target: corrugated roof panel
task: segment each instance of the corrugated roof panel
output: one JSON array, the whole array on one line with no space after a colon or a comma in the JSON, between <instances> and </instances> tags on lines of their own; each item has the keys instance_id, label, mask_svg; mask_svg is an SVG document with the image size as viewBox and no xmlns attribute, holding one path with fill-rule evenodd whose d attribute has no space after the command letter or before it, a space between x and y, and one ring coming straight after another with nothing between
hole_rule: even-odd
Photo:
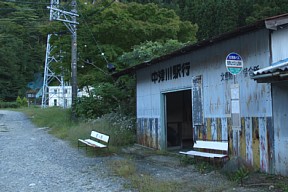
<instances>
[{"instance_id":1,"label":"corrugated roof panel","mask_svg":"<svg viewBox=\"0 0 288 192\"><path fill-rule=\"evenodd\" d=\"M254 72L254 75L258 75L262 74L271 73L277 71L288 71L288 58L281 60L277 62L270 64L272 65L261 69Z\"/></svg>"}]
</instances>

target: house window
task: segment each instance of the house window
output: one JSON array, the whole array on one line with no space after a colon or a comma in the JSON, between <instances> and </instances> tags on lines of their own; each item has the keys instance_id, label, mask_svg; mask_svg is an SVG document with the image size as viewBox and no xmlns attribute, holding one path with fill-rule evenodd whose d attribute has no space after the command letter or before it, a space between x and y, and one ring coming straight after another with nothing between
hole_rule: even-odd
<instances>
[{"instance_id":1,"label":"house window","mask_svg":"<svg viewBox=\"0 0 288 192\"><path fill-rule=\"evenodd\" d=\"M57 94L57 89L54 89L54 94Z\"/></svg>"},{"instance_id":2,"label":"house window","mask_svg":"<svg viewBox=\"0 0 288 192\"><path fill-rule=\"evenodd\" d=\"M57 99L54 99L54 106L57 106Z\"/></svg>"},{"instance_id":3,"label":"house window","mask_svg":"<svg viewBox=\"0 0 288 192\"><path fill-rule=\"evenodd\" d=\"M68 90L67 92L67 89L64 89L64 94L67 94Z\"/></svg>"}]
</instances>

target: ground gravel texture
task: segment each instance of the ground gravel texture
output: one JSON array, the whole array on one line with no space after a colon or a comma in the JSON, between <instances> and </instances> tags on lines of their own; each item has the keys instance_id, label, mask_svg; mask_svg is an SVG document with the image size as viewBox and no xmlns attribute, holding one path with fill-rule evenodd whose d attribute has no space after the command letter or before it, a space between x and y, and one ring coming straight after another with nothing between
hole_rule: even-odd
<instances>
[{"instance_id":1,"label":"ground gravel texture","mask_svg":"<svg viewBox=\"0 0 288 192\"><path fill-rule=\"evenodd\" d=\"M36 128L24 114L18 112L6 111L0 110L0 192L7 192L66 192L105 191L109 192L120 191L128 191L122 186L126 181L110 174L105 165L106 160L113 157L103 157L91 158L85 156L85 153L69 146L66 142L58 139L48 134L46 128Z\"/></svg>"},{"instance_id":2,"label":"ground gravel texture","mask_svg":"<svg viewBox=\"0 0 288 192\"><path fill-rule=\"evenodd\" d=\"M127 158L135 163L138 175L151 175L156 182L166 181L180 183L178 191L185 192L223 192L244 192L283 191L275 188L275 183L270 181L260 180L249 178L254 187L241 187L237 183L229 181L225 176L216 171L201 173L192 165L185 167L180 165L179 157L153 153L145 148L136 145L124 149L122 154L106 156L107 157L87 157L84 150L78 150L72 147L65 141L56 138L49 134L46 128L41 128L35 127L25 115L19 112L5 111L0 109L0 192L84 192L88 191L103 192L136 192L138 189L130 189L126 187L130 180L119 177L112 173L108 163L113 161Z\"/></svg>"}]
</instances>

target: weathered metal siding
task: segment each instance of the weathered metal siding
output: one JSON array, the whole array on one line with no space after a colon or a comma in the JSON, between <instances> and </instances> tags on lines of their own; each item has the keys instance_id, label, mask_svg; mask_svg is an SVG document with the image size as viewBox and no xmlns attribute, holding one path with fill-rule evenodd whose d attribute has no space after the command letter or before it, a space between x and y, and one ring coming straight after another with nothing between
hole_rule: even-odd
<instances>
[{"instance_id":1,"label":"weathered metal siding","mask_svg":"<svg viewBox=\"0 0 288 192\"><path fill-rule=\"evenodd\" d=\"M275 154L275 172L278 174L284 175L288 176L288 106L288 84L286 83L279 84L281 83L277 84L274 84L273 87L273 110L274 124Z\"/></svg>"},{"instance_id":2,"label":"weathered metal siding","mask_svg":"<svg viewBox=\"0 0 288 192\"><path fill-rule=\"evenodd\" d=\"M261 68L268 66L270 62L269 37L268 31L264 30L260 30L229 40L218 43L186 55L177 57L150 67L143 69L137 71L137 94L138 142L143 145L155 148L165 149L165 142L162 140L166 140L165 125L160 125L165 117L161 111L165 109L161 103L161 94L168 92L189 88L191 89L193 77L202 76L202 86L203 124L195 127L195 136L202 139L221 140L229 140L229 151L231 155L239 154L251 164L266 172L272 172L273 168L271 165L273 154L273 138L270 134L271 125L272 111L271 86L268 84L258 84L250 78L250 73ZM186 63L190 62L190 71L189 76L184 76L180 78L160 81L151 81L151 75L154 71L165 70L173 65ZM231 110L231 86L234 82L239 84L240 88L240 100L241 132L232 131ZM234 78L227 71L225 65L225 58L231 52L235 52L239 53L244 61L244 67L242 72ZM158 125L152 126L154 120L150 123L149 119L158 119Z\"/></svg>"},{"instance_id":3,"label":"weathered metal siding","mask_svg":"<svg viewBox=\"0 0 288 192\"><path fill-rule=\"evenodd\" d=\"M272 56L272 63L288 58L288 52L287 50L288 40L287 36L288 32L288 28L285 28L285 29L274 31L272 32L271 37Z\"/></svg>"},{"instance_id":4,"label":"weathered metal siding","mask_svg":"<svg viewBox=\"0 0 288 192\"><path fill-rule=\"evenodd\" d=\"M275 151L274 159L272 159L275 163L275 173L283 175L288 176L288 151L287 153L288 145L288 107L287 109L288 103L288 85L288 82L278 83L272 84L273 102L273 122L269 122L275 126L273 130L268 129L269 134L270 132L269 139L272 140L272 138L275 142L273 147ZM271 35L272 59L272 63L288 58L288 53L287 49L288 41L288 27L280 30L274 31ZM273 167L269 167L270 170L274 168Z\"/></svg>"},{"instance_id":5,"label":"weathered metal siding","mask_svg":"<svg viewBox=\"0 0 288 192\"><path fill-rule=\"evenodd\" d=\"M159 131L159 119L155 118L138 118L137 121L137 128L138 126L137 135L137 143L148 147L159 149L160 148L159 143L159 137L158 139Z\"/></svg>"},{"instance_id":6,"label":"weathered metal siding","mask_svg":"<svg viewBox=\"0 0 288 192\"><path fill-rule=\"evenodd\" d=\"M270 166L269 162L273 162L273 159L271 159L271 155L275 152L271 148L273 145L269 137L269 132L267 132L267 127L271 125L272 117L242 117L241 122L241 130L238 136L240 138L239 142L240 146L240 156L246 160L250 164L264 172L270 172ZM228 140L228 132L230 133L229 140L229 149L230 155L234 155L235 149L232 147L239 145L234 142L238 142L234 139L236 136L237 132L233 132L232 129L228 130L227 131L227 127L229 127L228 122L231 122L231 118L205 118L205 125L202 131L198 131L198 138L206 140ZM221 133L225 132L225 134Z\"/></svg>"}]
</instances>

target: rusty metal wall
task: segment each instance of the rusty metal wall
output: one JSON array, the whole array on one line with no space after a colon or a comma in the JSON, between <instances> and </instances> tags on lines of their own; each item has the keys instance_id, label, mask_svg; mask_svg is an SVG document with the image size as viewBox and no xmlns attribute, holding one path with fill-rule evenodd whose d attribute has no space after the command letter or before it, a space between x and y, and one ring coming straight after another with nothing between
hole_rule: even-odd
<instances>
[{"instance_id":1,"label":"rusty metal wall","mask_svg":"<svg viewBox=\"0 0 288 192\"><path fill-rule=\"evenodd\" d=\"M272 96L270 84L258 84L249 77L252 72L261 68L269 66L270 62L269 37L269 32L265 30L261 30L257 32L252 32L230 40L224 41L179 57L172 58L169 60L137 71L137 112L138 126L137 131L138 143L150 147L161 149L165 149L166 134L165 117L165 103L161 98L163 94L192 87L192 78L201 75L203 79L202 85L203 99L203 115L204 121L203 125L194 126L196 137L204 139L223 140L229 140L229 151L231 155L239 154L251 164L265 172L273 173L275 165L275 151L273 131L272 112ZM240 100L241 132L232 131L231 110L231 85L235 83L239 84L240 90ZM190 63L189 74L178 79L158 80L153 79L154 72L163 70L179 64ZM242 56L244 63L243 71L238 75L235 78L227 72L225 65L225 58L231 52L237 52Z\"/></svg>"},{"instance_id":2,"label":"rusty metal wall","mask_svg":"<svg viewBox=\"0 0 288 192\"><path fill-rule=\"evenodd\" d=\"M273 140L270 136L266 128L273 129L271 126L272 118L270 117L241 117L241 130L239 134L240 156L248 162L251 165L259 169L264 172L272 172L271 168L274 161L272 157L274 153L273 146ZM197 133L198 139L209 140L229 140L229 151L230 155L234 155L235 149L234 149L236 140L234 138L238 132L233 132L231 125L231 118L205 118L205 126L198 130Z\"/></svg>"},{"instance_id":3,"label":"rusty metal wall","mask_svg":"<svg viewBox=\"0 0 288 192\"><path fill-rule=\"evenodd\" d=\"M157 149L160 149L159 142L159 119L157 118L137 118L137 140L138 144L149 147Z\"/></svg>"}]
</instances>

